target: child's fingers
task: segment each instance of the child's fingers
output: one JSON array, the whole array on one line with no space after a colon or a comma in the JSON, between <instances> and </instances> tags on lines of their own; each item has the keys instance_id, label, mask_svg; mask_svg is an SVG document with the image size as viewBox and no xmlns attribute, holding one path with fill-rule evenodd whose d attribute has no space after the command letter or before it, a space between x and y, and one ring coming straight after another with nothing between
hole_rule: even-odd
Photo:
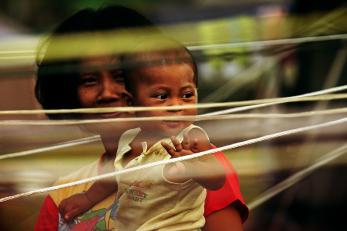
<instances>
[{"instance_id":1,"label":"child's fingers","mask_svg":"<svg viewBox=\"0 0 347 231\"><path fill-rule=\"evenodd\" d=\"M192 152L197 153L201 151L199 148L199 142L198 138L194 138L192 143L191 146L191 151L194 151Z\"/></svg>"},{"instance_id":2,"label":"child's fingers","mask_svg":"<svg viewBox=\"0 0 347 231\"><path fill-rule=\"evenodd\" d=\"M190 145L188 133L187 132L183 134L182 148L188 150L190 149Z\"/></svg>"},{"instance_id":3,"label":"child's fingers","mask_svg":"<svg viewBox=\"0 0 347 231\"><path fill-rule=\"evenodd\" d=\"M211 145L209 140L206 134L202 132L203 131L196 129L192 129L194 130L189 131L190 150L196 153L197 152L199 152L207 150L211 148Z\"/></svg>"},{"instance_id":4,"label":"child's fingers","mask_svg":"<svg viewBox=\"0 0 347 231\"><path fill-rule=\"evenodd\" d=\"M174 148L170 145L164 142L161 142L161 144L170 155L175 158L175 157L179 157L179 156Z\"/></svg>"},{"instance_id":5,"label":"child's fingers","mask_svg":"<svg viewBox=\"0 0 347 231\"><path fill-rule=\"evenodd\" d=\"M182 146L178 139L174 136L172 136L171 139L172 142L177 152L183 151L182 150Z\"/></svg>"}]
</instances>

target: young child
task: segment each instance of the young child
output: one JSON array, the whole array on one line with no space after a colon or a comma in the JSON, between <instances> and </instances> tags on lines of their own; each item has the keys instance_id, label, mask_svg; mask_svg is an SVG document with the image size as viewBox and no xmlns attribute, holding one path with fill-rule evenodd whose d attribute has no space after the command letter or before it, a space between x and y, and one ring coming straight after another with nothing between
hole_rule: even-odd
<instances>
[{"instance_id":1,"label":"young child","mask_svg":"<svg viewBox=\"0 0 347 231\"><path fill-rule=\"evenodd\" d=\"M210 155L205 157L163 166L156 167L118 176L116 181L96 181L91 188L84 193L73 196L61 202L59 208L65 219L70 220L75 216L81 214L112 193L117 189L118 208L115 227L120 230L196 230L202 228L204 224L203 210L206 193L205 188L214 190L223 186L225 178L222 168L214 156ZM135 106L164 106L193 105L197 103L197 72L195 64L189 51L177 42L167 38L160 37L146 40L139 45L134 53L124 56L125 76L125 84L127 89L132 95L132 101ZM200 128L187 121L171 119L167 120L156 120L141 123L139 128L126 131L120 138L114 165L116 170L127 168L150 162L186 155L210 149L211 147L207 134ZM173 109L153 110L137 112L135 116L144 117L170 116L175 117L198 114L196 108L189 108L185 109Z\"/></svg>"}]
</instances>

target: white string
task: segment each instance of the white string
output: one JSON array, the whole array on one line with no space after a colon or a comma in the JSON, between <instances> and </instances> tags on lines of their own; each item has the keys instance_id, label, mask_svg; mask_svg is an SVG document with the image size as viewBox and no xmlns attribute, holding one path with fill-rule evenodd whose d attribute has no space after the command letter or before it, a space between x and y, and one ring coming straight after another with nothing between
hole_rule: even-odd
<instances>
[{"instance_id":1,"label":"white string","mask_svg":"<svg viewBox=\"0 0 347 231\"><path fill-rule=\"evenodd\" d=\"M221 115L205 117L201 120L205 120L212 119L210 120L233 119L251 119L264 118L268 119L273 118L294 118L307 116L320 115L325 115L341 113L347 113L347 108L339 108L341 109L318 110L306 112L294 113L289 113L281 114L277 113L267 114L263 113L259 114L255 113L251 114L241 114ZM31 155L36 154L47 151L56 150L67 147L71 147L76 145L88 143L98 141L101 139L97 134L96 136L84 137L86 138L72 140L72 141L61 143L56 144L45 147L23 151L11 153L3 154L0 155L0 160L18 157ZM139 119L144 118L148 118L146 117L135 117Z\"/></svg>"},{"instance_id":2,"label":"white string","mask_svg":"<svg viewBox=\"0 0 347 231\"><path fill-rule=\"evenodd\" d=\"M106 123L129 122L159 121L164 120L189 121L199 121L218 120L235 119L258 118L289 118L302 117L316 115L321 115L334 114L345 113L347 110L347 108L341 108L337 109L331 109L318 111L314 111L294 113L287 113L283 114L277 113L273 113L269 114L265 113L241 114L223 115L207 115L201 116L197 115L191 116L183 116L179 115L175 116L165 116L143 117L112 118L106 119L97 119L75 120L4 120L0 121L0 125L18 125L16 126L25 125L35 125L39 126L48 125L72 125L95 124ZM245 110L248 108L242 108Z\"/></svg>"},{"instance_id":3,"label":"white string","mask_svg":"<svg viewBox=\"0 0 347 231\"><path fill-rule=\"evenodd\" d=\"M313 163L313 164L304 169L301 170L289 177L283 181L270 188L261 194L251 202L248 204L248 208L251 210L255 209L257 207L273 197L283 191L300 181L316 170L324 165L325 165L346 153L347 147L347 145L343 145L343 146L336 149L324 155Z\"/></svg>"},{"instance_id":4,"label":"white string","mask_svg":"<svg viewBox=\"0 0 347 231\"><path fill-rule=\"evenodd\" d=\"M273 139L279 137L289 135L306 131L314 129L322 128L336 125L341 124L347 122L347 117L344 118L319 124L292 129L279 132L240 142L209 150L197 153L191 155L154 162L149 163L113 172L80 180L72 182L54 186L39 189L17 194L10 196L1 198L0 203L3 202L35 194L47 192L64 188L78 185L106 178L128 173L149 168L157 166L191 159L214 153L227 150L233 149L267 140Z\"/></svg>"},{"instance_id":5,"label":"white string","mask_svg":"<svg viewBox=\"0 0 347 231\"><path fill-rule=\"evenodd\" d=\"M278 101L267 103L260 104L235 108L218 111L217 112L207 113L200 115L201 117L205 116L214 115L219 115L231 113L248 110L263 107L279 104L291 102L296 99L308 96L313 96L317 95L326 94L337 91L341 91L347 89L347 85L343 85L343 86L336 87L318 91L289 97L285 97L278 100Z\"/></svg>"},{"instance_id":6,"label":"white string","mask_svg":"<svg viewBox=\"0 0 347 231\"><path fill-rule=\"evenodd\" d=\"M85 144L101 140L99 135L95 135L95 136L86 137L78 139L71 140L69 141L51 145L46 147L42 147L40 148L23 151L13 153L9 153L0 155L0 160L1 160L18 157L26 156L40 153L50 151L56 150L64 148L71 147L76 145Z\"/></svg>"},{"instance_id":7,"label":"white string","mask_svg":"<svg viewBox=\"0 0 347 231\"><path fill-rule=\"evenodd\" d=\"M258 104L265 103L276 102L284 98L279 97L277 98L265 99L251 100L231 102L209 103L201 103L189 105L166 106L154 107L117 107L93 108L62 109L48 109L44 110L42 109L20 110L1 110L0 115L6 115L13 114L20 115L43 114L55 114L78 113L96 113L119 112L136 112L141 111L164 110L178 110L195 108L200 109L205 109L222 107L241 106ZM326 94L328 95L323 95L303 97L290 102L316 101L347 99L347 94Z\"/></svg>"},{"instance_id":8,"label":"white string","mask_svg":"<svg viewBox=\"0 0 347 231\"><path fill-rule=\"evenodd\" d=\"M249 100L233 102L213 103L203 103L189 105L171 106L149 107L117 107L113 108L109 107L103 108L87 108L65 109L52 109L44 110L40 109L28 110L4 110L0 111L0 115L5 115L14 114L21 115L40 114L44 113L49 114L78 113L94 113L117 112L135 112L140 111L163 110L175 110L197 108L199 109L208 108L239 106L258 104L261 105L268 103L281 103L289 99L291 100L287 102L297 102L307 101L324 100L343 99L347 99L347 94L323 95L326 94L345 90L347 89L347 85L342 85L344 86L335 87L323 90L313 92L302 95L293 96L289 97L283 97L268 99Z\"/></svg>"},{"instance_id":9,"label":"white string","mask_svg":"<svg viewBox=\"0 0 347 231\"><path fill-rule=\"evenodd\" d=\"M229 119L251 119L264 118L268 119L273 118L292 118L308 116L317 115L324 115L342 113L347 113L347 108L342 108L340 109L334 109L317 111L313 111L297 113L275 114L276 113L268 114L255 114L257 113L251 114L240 114L209 116L211 117L205 117L201 120L214 119L212 120ZM0 160L29 155L40 153L46 151L57 150L62 148L69 147L81 144L84 144L100 140L100 137L98 135L94 136L86 137L81 139L77 139L67 142L57 144L46 147L24 151L17 152L5 154L0 154ZM146 116L142 118L147 118Z\"/></svg>"},{"instance_id":10,"label":"white string","mask_svg":"<svg viewBox=\"0 0 347 231\"><path fill-rule=\"evenodd\" d=\"M279 99L269 103L263 103L255 105L241 107L224 110L218 111L216 112L203 114L198 116L202 117L212 115L218 115L248 110L278 104L290 102L295 102L296 99L301 99L301 98L314 96L326 94L339 91L345 90L347 89L347 85L342 85L344 86L340 86L318 91L304 94L290 97L279 98ZM148 110L178 109L193 108L191 107L199 108L199 105L187 105L185 106L181 106L159 107L143 107L135 108L131 107L111 108L97 109L93 108L87 109L75 109L43 110L22 110L22 114L40 113L44 112L51 113L63 113L70 112L68 113L95 112L127 111L128 112L132 110L134 111L138 110L140 111L145 110L150 111ZM11 114L15 113L19 114L21 111L2 111L0 114ZM53 124L61 124L55 121L51 121L50 123L46 122L47 123L36 123L40 125ZM7 121L1 121L0 125L8 125L13 124L13 122ZM77 121L61 121L62 123L67 124L73 124ZM28 122L27 125L35 125L35 122ZM18 120L18 124L26 124L23 122L19 122Z\"/></svg>"}]
</instances>

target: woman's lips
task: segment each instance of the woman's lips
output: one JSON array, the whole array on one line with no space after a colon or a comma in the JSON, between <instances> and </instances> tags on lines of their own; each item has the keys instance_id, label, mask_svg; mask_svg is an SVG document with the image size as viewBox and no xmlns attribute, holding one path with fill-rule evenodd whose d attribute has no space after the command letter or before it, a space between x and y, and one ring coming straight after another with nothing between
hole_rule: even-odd
<instances>
[{"instance_id":1,"label":"woman's lips","mask_svg":"<svg viewBox=\"0 0 347 231\"><path fill-rule=\"evenodd\" d=\"M117 112L112 112L108 113L100 113L99 116L103 118L117 118L121 117L123 116L121 115L125 113Z\"/></svg>"}]
</instances>

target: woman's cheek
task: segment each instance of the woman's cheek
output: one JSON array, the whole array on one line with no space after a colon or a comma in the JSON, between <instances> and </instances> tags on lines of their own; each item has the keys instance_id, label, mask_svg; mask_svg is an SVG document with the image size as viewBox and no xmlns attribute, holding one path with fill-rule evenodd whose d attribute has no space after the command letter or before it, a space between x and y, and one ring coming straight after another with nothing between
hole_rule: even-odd
<instances>
[{"instance_id":1,"label":"woman's cheek","mask_svg":"<svg viewBox=\"0 0 347 231\"><path fill-rule=\"evenodd\" d=\"M95 93L90 89L80 88L82 89L78 89L78 96L81 107L85 108L89 107L93 107L95 105L96 97L97 97Z\"/></svg>"}]
</instances>

